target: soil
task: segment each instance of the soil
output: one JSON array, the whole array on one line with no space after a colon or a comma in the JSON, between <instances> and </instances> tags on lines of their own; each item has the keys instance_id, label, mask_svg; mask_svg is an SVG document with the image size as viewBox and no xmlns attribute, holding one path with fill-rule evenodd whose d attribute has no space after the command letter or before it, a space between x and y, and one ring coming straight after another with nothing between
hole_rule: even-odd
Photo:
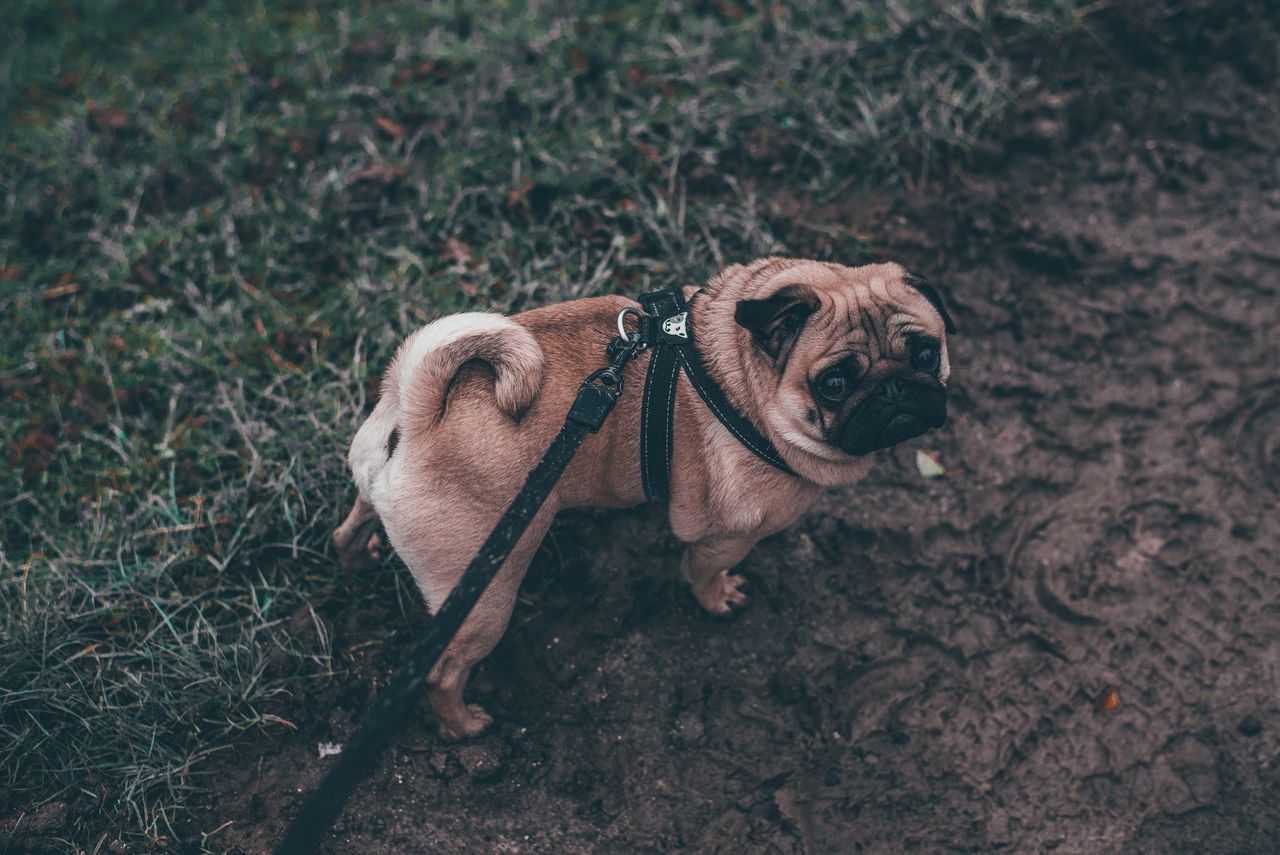
<instances>
[{"instance_id":1,"label":"soil","mask_svg":"<svg viewBox=\"0 0 1280 855\"><path fill-rule=\"evenodd\" d=\"M1265 853L1280 845L1280 521L1276 512L1280 475L1280 95L1275 86L1275 31L1260 27L1260 54L1245 31L1233 42L1189 32L1187 59L1172 68L1138 56L1120 85L1067 81L1056 95L1026 104L988 164L942 191L877 195L816 208L778 197L774 218L839 223L944 286L961 330L952 342L954 419L945 430L882 454L870 479L830 494L793 528L762 543L742 565L753 601L728 622L705 616L676 574L679 551L657 508L563 515L535 563L509 633L475 675L469 695L496 716L495 729L469 744L441 744L423 706L340 817L325 852L993 852ZM301 696L287 716L299 730L246 745L221 761L205 832L231 820L208 844L266 852L327 767L317 743L343 741L405 653L413 628L360 644L387 614L338 615L333 632L341 669L335 681ZM943 478L923 479L914 460L926 448L947 469Z\"/></svg>"}]
</instances>

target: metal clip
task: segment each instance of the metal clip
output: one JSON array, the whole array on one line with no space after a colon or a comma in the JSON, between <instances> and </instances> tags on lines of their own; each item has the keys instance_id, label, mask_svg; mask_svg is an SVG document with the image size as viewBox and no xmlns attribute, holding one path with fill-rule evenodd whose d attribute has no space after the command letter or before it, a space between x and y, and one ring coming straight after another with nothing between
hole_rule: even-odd
<instances>
[{"instance_id":1,"label":"metal clip","mask_svg":"<svg viewBox=\"0 0 1280 855\"><path fill-rule=\"evenodd\" d=\"M584 380L569 414L568 418L586 426L592 433L597 432L607 418L624 390L624 369L627 363L636 357L643 347L638 334L630 334L611 340L607 352L611 365L595 371ZM619 315L619 327L621 328L623 315L628 311L637 311L629 308Z\"/></svg>"}]
</instances>

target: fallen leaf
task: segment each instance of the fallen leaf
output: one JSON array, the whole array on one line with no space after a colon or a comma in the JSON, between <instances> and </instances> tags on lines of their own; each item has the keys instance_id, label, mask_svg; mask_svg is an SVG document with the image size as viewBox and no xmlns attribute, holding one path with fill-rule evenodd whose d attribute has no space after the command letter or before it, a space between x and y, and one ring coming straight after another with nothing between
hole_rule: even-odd
<instances>
[{"instance_id":1,"label":"fallen leaf","mask_svg":"<svg viewBox=\"0 0 1280 855\"><path fill-rule=\"evenodd\" d=\"M927 479L933 479L944 475L946 471L944 467L940 464L934 456L922 450L917 450L915 460L917 468L921 476Z\"/></svg>"},{"instance_id":2,"label":"fallen leaf","mask_svg":"<svg viewBox=\"0 0 1280 855\"><path fill-rule=\"evenodd\" d=\"M524 202L527 196L533 187L532 182L526 179L521 186L507 191L506 196L506 207L510 210L515 208Z\"/></svg>"},{"instance_id":3,"label":"fallen leaf","mask_svg":"<svg viewBox=\"0 0 1280 855\"><path fill-rule=\"evenodd\" d=\"M36 428L23 437L16 445L11 456L11 461L22 465L25 473L29 476L37 475L45 469L52 458L56 449L57 441L53 435L43 428Z\"/></svg>"},{"instance_id":4,"label":"fallen leaf","mask_svg":"<svg viewBox=\"0 0 1280 855\"><path fill-rule=\"evenodd\" d=\"M395 139L402 139L407 136L408 132L404 125L389 117L380 117L375 120L376 126L387 135Z\"/></svg>"},{"instance_id":5,"label":"fallen leaf","mask_svg":"<svg viewBox=\"0 0 1280 855\"><path fill-rule=\"evenodd\" d=\"M65 94L71 94L78 87L84 76L82 72L69 72L62 75L57 79L57 85Z\"/></svg>"},{"instance_id":6,"label":"fallen leaf","mask_svg":"<svg viewBox=\"0 0 1280 855\"><path fill-rule=\"evenodd\" d=\"M76 293L79 288L78 283L72 282L65 282L47 289L42 295L44 300L50 300Z\"/></svg>"},{"instance_id":7,"label":"fallen leaf","mask_svg":"<svg viewBox=\"0 0 1280 855\"><path fill-rule=\"evenodd\" d=\"M94 642L84 647L66 660L68 663L91 653L99 647L101 646L102 642Z\"/></svg>"},{"instance_id":8,"label":"fallen leaf","mask_svg":"<svg viewBox=\"0 0 1280 855\"><path fill-rule=\"evenodd\" d=\"M387 164L373 164L350 172L347 179L351 183L369 182L390 185L398 181L408 174L408 170L402 166Z\"/></svg>"},{"instance_id":9,"label":"fallen leaf","mask_svg":"<svg viewBox=\"0 0 1280 855\"><path fill-rule=\"evenodd\" d=\"M111 408L110 394L104 383L97 386L82 383L74 391L71 401L72 406L86 416L91 425L100 425L108 419Z\"/></svg>"},{"instance_id":10,"label":"fallen leaf","mask_svg":"<svg viewBox=\"0 0 1280 855\"><path fill-rule=\"evenodd\" d=\"M662 157L658 149L643 142L637 142L636 147L641 155L652 162L657 163L661 163Z\"/></svg>"},{"instance_id":11,"label":"fallen leaf","mask_svg":"<svg viewBox=\"0 0 1280 855\"><path fill-rule=\"evenodd\" d=\"M93 130L102 131L106 130L117 131L129 128L133 122L127 112L118 108L101 108L90 106L88 110L88 123Z\"/></svg>"},{"instance_id":12,"label":"fallen leaf","mask_svg":"<svg viewBox=\"0 0 1280 855\"><path fill-rule=\"evenodd\" d=\"M1101 712L1108 713L1115 711L1118 707L1120 702L1120 697L1117 690L1113 687L1108 687L1099 702L1099 709Z\"/></svg>"},{"instance_id":13,"label":"fallen leaf","mask_svg":"<svg viewBox=\"0 0 1280 855\"><path fill-rule=\"evenodd\" d=\"M472 259L472 252L469 246L455 237L451 237L446 240L444 249L440 256L443 261L457 261L464 265L469 263Z\"/></svg>"},{"instance_id":14,"label":"fallen leaf","mask_svg":"<svg viewBox=\"0 0 1280 855\"><path fill-rule=\"evenodd\" d=\"M158 280L155 274L145 260L138 260L131 265L130 270L131 279L135 282L148 288L153 288L158 284Z\"/></svg>"},{"instance_id":15,"label":"fallen leaf","mask_svg":"<svg viewBox=\"0 0 1280 855\"><path fill-rule=\"evenodd\" d=\"M414 76L414 68L411 66L404 66L397 70L392 79L392 85L397 89L403 87L413 80Z\"/></svg>"},{"instance_id":16,"label":"fallen leaf","mask_svg":"<svg viewBox=\"0 0 1280 855\"><path fill-rule=\"evenodd\" d=\"M8 281L15 281L21 278L23 272L23 268L16 266L7 266L0 269L0 279Z\"/></svg>"}]
</instances>

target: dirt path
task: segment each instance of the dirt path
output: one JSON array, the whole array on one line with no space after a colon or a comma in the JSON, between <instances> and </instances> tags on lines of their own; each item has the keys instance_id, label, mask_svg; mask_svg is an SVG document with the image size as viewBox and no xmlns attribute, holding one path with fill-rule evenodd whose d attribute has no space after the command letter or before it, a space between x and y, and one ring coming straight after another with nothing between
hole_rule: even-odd
<instances>
[{"instance_id":1,"label":"dirt path","mask_svg":"<svg viewBox=\"0 0 1280 855\"><path fill-rule=\"evenodd\" d=\"M991 852L1267 852L1280 837L1280 607L1280 525L1276 511L1280 466L1280 159L1280 97L1240 67L1211 63L1180 80L1153 73L1107 98L1084 90L1027 111L1021 145L999 167L940 197L863 200L824 216L872 235L886 254L927 271L953 294L962 334L953 345L956 420L925 443L948 469L945 478L923 481L912 462L916 444L886 454L865 485L830 495L793 529L766 542L745 561L754 603L733 622L707 619L676 578L677 547L654 510L564 517L536 563L510 633L475 679L473 692L498 718L494 733L466 746L441 746L423 719L412 724L341 818L331 852ZM211 817L237 821L212 842L261 851L321 774L316 742L342 739L403 650L404 640L352 652L351 683L317 692L299 712L302 730L282 744L244 752L219 773L226 788ZM1113 712L1098 707L1109 686L1119 691Z\"/></svg>"}]
</instances>

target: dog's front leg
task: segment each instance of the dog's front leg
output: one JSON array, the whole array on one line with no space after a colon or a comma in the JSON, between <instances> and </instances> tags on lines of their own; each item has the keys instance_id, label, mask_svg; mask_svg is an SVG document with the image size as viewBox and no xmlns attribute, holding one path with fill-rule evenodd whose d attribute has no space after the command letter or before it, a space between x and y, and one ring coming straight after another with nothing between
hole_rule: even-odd
<instances>
[{"instance_id":1,"label":"dog's front leg","mask_svg":"<svg viewBox=\"0 0 1280 855\"><path fill-rule=\"evenodd\" d=\"M748 598L740 589L744 581L741 576L728 574L729 570L740 562L759 539L755 537L710 539L690 544L685 549L681 564L682 575L689 582L698 601L710 613L720 615L728 614L734 606L743 606Z\"/></svg>"}]
</instances>

